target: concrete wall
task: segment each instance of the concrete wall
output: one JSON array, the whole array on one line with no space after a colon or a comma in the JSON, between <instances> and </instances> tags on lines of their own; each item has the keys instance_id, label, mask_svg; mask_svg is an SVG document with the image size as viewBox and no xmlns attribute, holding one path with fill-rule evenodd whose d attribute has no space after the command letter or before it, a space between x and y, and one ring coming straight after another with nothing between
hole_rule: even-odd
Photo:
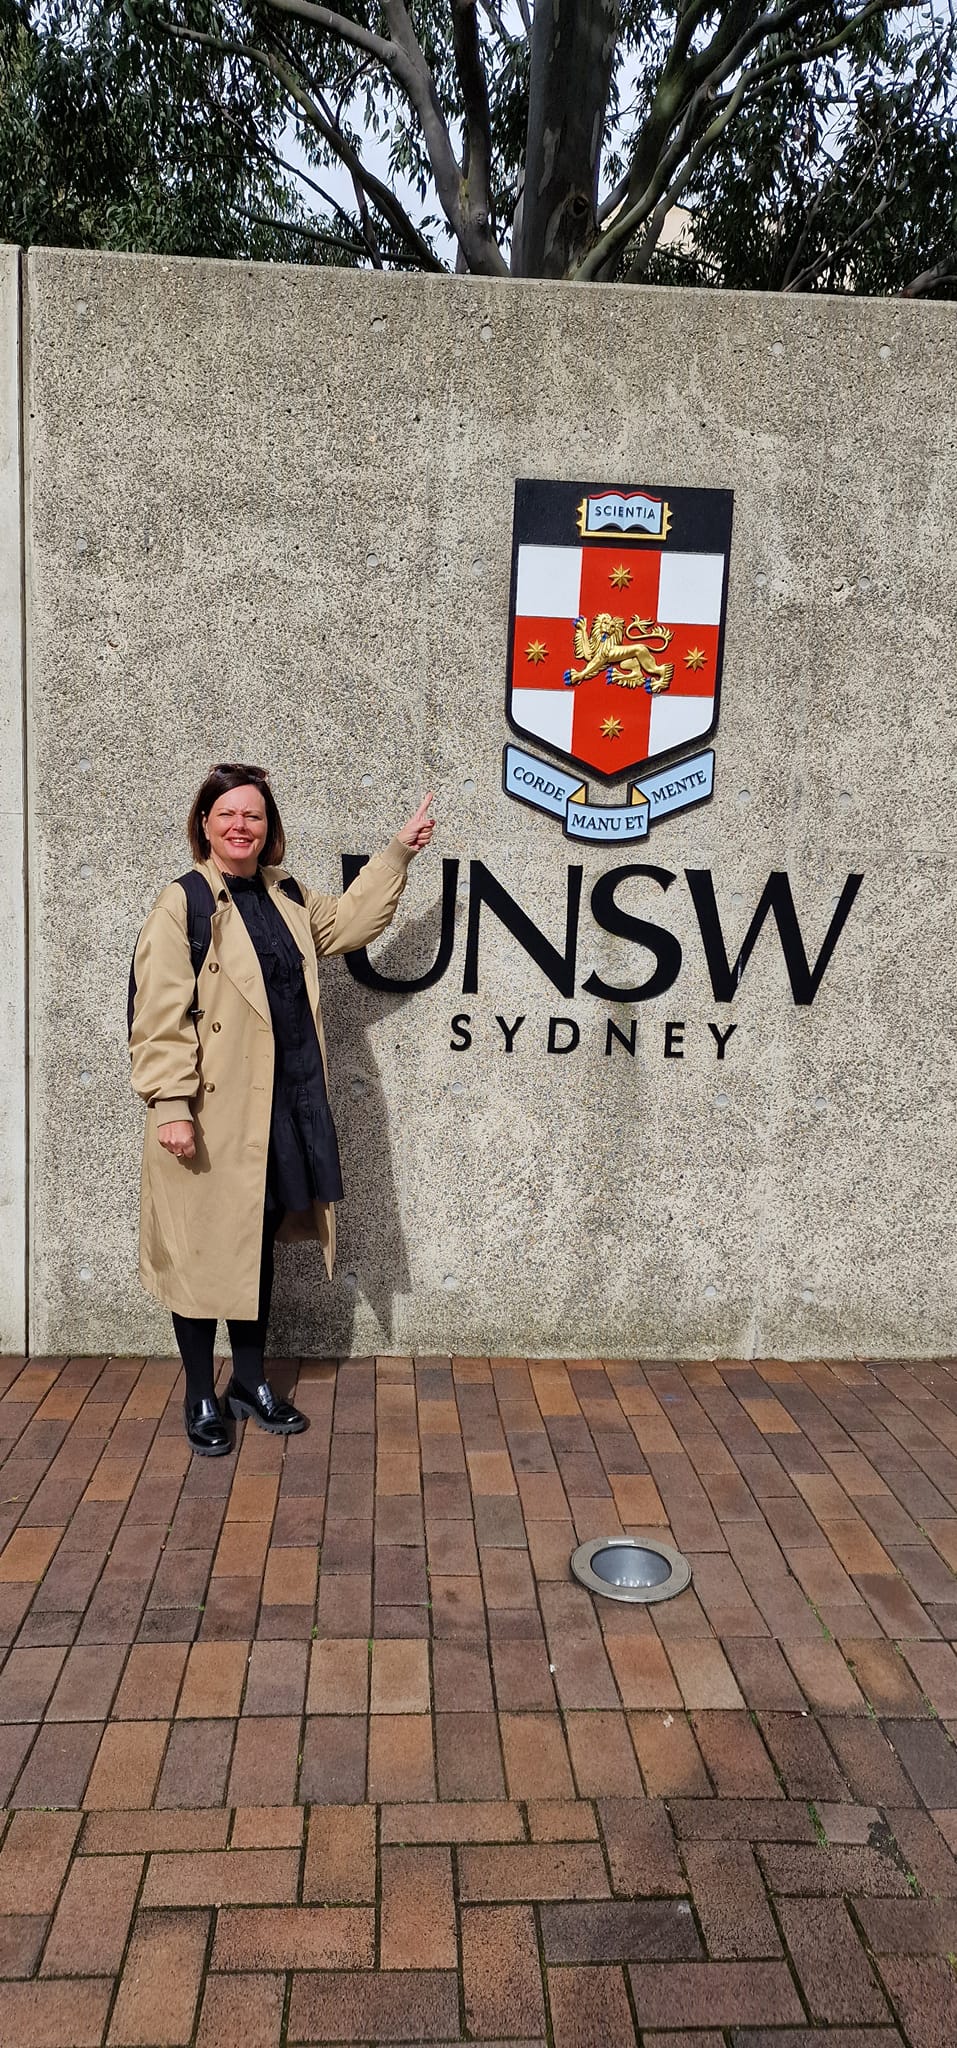
<instances>
[{"instance_id":1,"label":"concrete wall","mask_svg":"<svg viewBox=\"0 0 957 2048\"><path fill-rule=\"evenodd\" d=\"M23 668L19 261L16 250L0 248L0 863L4 878L0 896L0 1251L0 1353L20 1353L25 1346L26 1166L25 928L23 784Z\"/></svg>"},{"instance_id":2,"label":"concrete wall","mask_svg":"<svg viewBox=\"0 0 957 2048\"><path fill-rule=\"evenodd\" d=\"M274 1328L276 1349L639 1356L920 1354L954 1350L955 1032L954 658L950 559L957 474L957 310L953 306L478 283L37 252L27 262L28 549L32 892L32 1343L41 1350L168 1350L168 1325L135 1283L135 1196L141 1112L128 1094L123 1006L130 945L157 885L186 866L182 820L207 763L236 754L271 764L297 874L336 888L342 852L375 850L427 787L437 790L437 851L416 863L397 925L374 953L387 972L412 974L434 957L441 856L483 860L558 944L570 861L584 864L585 889L626 855L569 846L557 825L502 794L504 666L513 483L517 475L720 486L736 493L724 691L713 804L662 823L632 857L678 874L666 897L647 879L628 882L621 901L679 936L685 964L668 996L613 1012L637 1020L637 1056L603 1054L607 1006L579 989L592 966L620 983L648 960L583 917L576 996L564 1001L494 918L483 922L479 994L462 995L462 928L448 974L408 999L362 988L335 962L324 981L346 1181L339 1269L331 1290L305 1250L282 1259ZM765 930L731 1007L715 1004L683 869L710 869L728 944L736 951L770 870L787 870L813 955L849 870L865 881L816 1001L795 1008L774 931ZM582 1036L574 1055L547 1056L548 1017L574 1016ZM473 1049L451 1051L450 1019L470 1013ZM685 1024L683 1059L662 1057L667 1021ZM527 1017L510 1056L494 1019ZM738 1025L722 1065L707 1025Z\"/></svg>"}]
</instances>

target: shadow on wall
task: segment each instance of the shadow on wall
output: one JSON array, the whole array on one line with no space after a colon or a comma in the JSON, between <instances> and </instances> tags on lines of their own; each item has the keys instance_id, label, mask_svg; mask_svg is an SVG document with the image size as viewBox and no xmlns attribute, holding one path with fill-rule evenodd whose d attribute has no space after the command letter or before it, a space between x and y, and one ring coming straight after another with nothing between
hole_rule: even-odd
<instances>
[{"instance_id":1,"label":"shadow on wall","mask_svg":"<svg viewBox=\"0 0 957 2048\"><path fill-rule=\"evenodd\" d=\"M398 1021L411 996L366 987L355 980L342 959L320 968L324 1019L330 1070L330 1094L339 1140L346 1200L337 1209L338 1250L331 1288L314 1247L279 1247L269 1349L320 1357L351 1355L360 1300L369 1304L385 1349L394 1341L396 1299L411 1292L400 1191L396 1183L389 1124L401 1113L401 1105L386 1098L374 1052L376 1026L393 1022L408 1035L409 1020ZM427 912L404 923L375 954L375 968L383 974L409 980L426 971L436 957L441 933L442 897Z\"/></svg>"}]
</instances>

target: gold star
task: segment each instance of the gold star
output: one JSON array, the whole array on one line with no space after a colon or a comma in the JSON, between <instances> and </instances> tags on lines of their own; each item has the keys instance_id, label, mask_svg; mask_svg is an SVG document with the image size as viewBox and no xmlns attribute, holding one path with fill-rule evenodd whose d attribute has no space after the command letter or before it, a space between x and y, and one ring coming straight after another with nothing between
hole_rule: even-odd
<instances>
[{"instance_id":1,"label":"gold star","mask_svg":"<svg viewBox=\"0 0 957 2048\"><path fill-rule=\"evenodd\" d=\"M610 580L617 589L622 589L630 583L632 575L631 569L624 564L617 564L610 573Z\"/></svg>"},{"instance_id":2,"label":"gold star","mask_svg":"<svg viewBox=\"0 0 957 2048\"><path fill-rule=\"evenodd\" d=\"M540 664L546 657L548 651L546 645L538 639L529 643L525 651L527 660L534 665Z\"/></svg>"},{"instance_id":3,"label":"gold star","mask_svg":"<svg viewBox=\"0 0 957 2048\"><path fill-rule=\"evenodd\" d=\"M610 739L614 739L620 736L622 731L622 721L616 717L610 716L603 721L601 728L602 735Z\"/></svg>"},{"instance_id":4,"label":"gold star","mask_svg":"<svg viewBox=\"0 0 957 2048\"><path fill-rule=\"evenodd\" d=\"M685 654L685 664L689 670L696 671L704 668L706 657L704 651L698 648L693 648Z\"/></svg>"}]
</instances>

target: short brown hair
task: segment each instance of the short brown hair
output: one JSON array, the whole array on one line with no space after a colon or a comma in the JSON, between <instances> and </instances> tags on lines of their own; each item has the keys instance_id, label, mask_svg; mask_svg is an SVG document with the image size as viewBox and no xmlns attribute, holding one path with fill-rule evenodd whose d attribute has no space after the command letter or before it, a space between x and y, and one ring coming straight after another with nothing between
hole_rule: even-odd
<instances>
[{"instance_id":1,"label":"short brown hair","mask_svg":"<svg viewBox=\"0 0 957 2048\"><path fill-rule=\"evenodd\" d=\"M253 765L233 762L215 764L209 771L194 800L189 813L187 828L189 844L196 861L201 862L210 858L210 845L203 822L219 797L231 790L247 785L254 786L262 796L266 813L267 835L259 861L265 865L279 865L285 857L286 839L279 811L269 785L268 771Z\"/></svg>"}]
</instances>

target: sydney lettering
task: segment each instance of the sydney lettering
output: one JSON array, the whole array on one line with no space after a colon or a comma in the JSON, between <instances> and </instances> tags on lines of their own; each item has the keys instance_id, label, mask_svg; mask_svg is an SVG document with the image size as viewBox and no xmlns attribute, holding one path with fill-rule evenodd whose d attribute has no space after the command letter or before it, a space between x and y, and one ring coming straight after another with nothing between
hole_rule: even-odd
<instances>
[{"instance_id":1,"label":"sydney lettering","mask_svg":"<svg viewBox=\"0 0 957 2048\"><path fill-rule=\"evenodd\" d=\"M509 1055L515 1051L519 1033L523 1032L519 1051L542 1051L558 1057L574 1053L585 1044L586 1049L602 1051L606 1057L627 1055L634 1059L639 1049L638 1020L632 1017L624 1026L611 1017L599 1018L597 1031L591 1031L583 1042L583 1029L575 1017L564 1015L550 1015L544 1026L532 1027L524 1013L510 1018L497 1013L493 1019L476 1018L472 1012L459 1012L450 1019L449 1050L468 1053L476 1042L491 1043ZM670 1019L652 1033L643 1035L641 1050L672 1060L704 1052L721 1062L726 1058L729 1042L739 1027L732 1022L723 1029L711 1021L705 1027L686 1024L684 1020Z\"/></svg>"}]
</instances>

